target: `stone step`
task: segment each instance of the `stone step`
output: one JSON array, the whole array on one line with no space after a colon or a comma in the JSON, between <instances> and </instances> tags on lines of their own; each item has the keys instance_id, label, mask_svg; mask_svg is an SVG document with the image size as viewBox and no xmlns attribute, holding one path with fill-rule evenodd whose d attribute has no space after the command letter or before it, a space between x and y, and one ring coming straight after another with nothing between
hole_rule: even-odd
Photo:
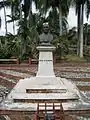
<instances>
[{"instance_id":1,"label":"stone step","mask_svg":"<svg viewBox=\"0 0 90 120\"><path fill-rule=\"evenodd\" d=\"M65 89L26 89L26 93L66 93L68 91Z\"/></svg>"},{"instance_id":2,"label":"stone step","mask_svg":"<svg viewBox=\"0 0 90 120\"><path fill-rule=\"evenodd\" d=\"M69 101L74 101L72 102L79 100L77 99L72 99L74 98L70 99L55 99L57 100L53 99L46 99L48 100L44 99L15 99L17 98L13 99L14 103L40 103L38 102L42 103L44 102L48 103L47 102L51 103L54 102L55 103L62 102L60 103L64 102L65 103Z\"/></svg>"}]
</instances>

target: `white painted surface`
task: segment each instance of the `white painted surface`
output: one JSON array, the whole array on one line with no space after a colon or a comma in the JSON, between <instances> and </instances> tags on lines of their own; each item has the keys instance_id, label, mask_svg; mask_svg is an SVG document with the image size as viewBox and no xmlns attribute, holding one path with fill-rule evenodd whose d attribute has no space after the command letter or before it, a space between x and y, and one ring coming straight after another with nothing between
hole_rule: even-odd
<instances>
[{"instance_id":1,"label":"white painted surface","mask_svg":"<svg viewBox=\"0 0 90 120\"><path fill-rule=\"evenodd\" d=\"M15 93L12 95L12 99L19 99L17 100L21 99L34 100L69 100L67 99L71 100L69 99L75 100L76 99L77 101L78 97L75 93L67 92L65 93L29 93L31 94L26 93L22 93L18 94L20 93Z\"/></svg>"},{"instance_id":2,"label":"white painted surface","mask_svg":"<svg viewBox=\"0 0 90 120\"><path fill-rule=\"evenodd\" d=\"M0 107L1 109L12 110L12 111L14 110L18 110L22 111L20 110L25 111L36 111L37 109L37 103L12 103L8 104L4 104L2 108L2 106ZM79 101L80 102L72 102L62 103L62 105L65 111L66 110L88 110L86 109L90 110L90 103L84 102L83 103ZM39 109L43 110L44 109L45 111L45 107L42 107ZM60 109L60 107L56 107L55 109ZM55 105L59 105L59 103L55 103ZM47 103L51 105L53 103ZM51 107L47 108L50 109L50 108ZM40 103L43 104L45 103ZM51 109L52 111L52 108Z\"/></svg>"},{"instance_id":3,"label":"white painted surface","mask_svg":"<svg viewBox=\"0 0 90 120\"><path fill-rule=\"evenodd\" d=\"M29 78L20 80L19 81L8 96L8 99L14 99L12 98L21 99L40 99L38 100L43 99L72 99L70 98L75 99L76 99L80 96L79 95L77 91L79 90L77 90L75 85L73 84L68 80L63 78L55 77L33 77ZM42 93L44 94L40 93L29 93L31 94L26 93L26 89L38 89L36 90L42 89L46 89L50 90L52 89L54 90L50 92L52 93ZM63 92L56 93L55 94L54 89L56 92L57 88L60 92L61 91Z\"/></svg>"},{"instance_id":4,"label":"white painted surface","mask_svg":"<svg viewBox=\"0 0 90 120\"><path fill-rule=\"evenodd\" d=\"M51 77L54 77L55 75L53 69L53 56L52 52L55 48L56 47L48 46L40 46L36 48L39 50L39 60L38 71L36 76L39 77L37 76L49 77L47 76Z\"/></svg>"}]
</instances>

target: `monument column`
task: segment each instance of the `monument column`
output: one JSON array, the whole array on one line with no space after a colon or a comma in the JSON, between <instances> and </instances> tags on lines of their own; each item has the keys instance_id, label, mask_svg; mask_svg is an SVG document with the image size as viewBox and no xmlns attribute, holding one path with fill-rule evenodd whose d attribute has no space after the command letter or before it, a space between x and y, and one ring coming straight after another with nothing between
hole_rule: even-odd
<instances>
[{"instance_id":1,"label":"monument column","mask_svg":"<svg viewBox=\"0 0 90 120\"><path fill-rule=\"evenodd\" d=\"M55 50L55 47L53 46L38 46L37 48L39 51L39 58L38 71L36 77L55 77L54 71L53 68L53 50Z\"/></svg>"}]
</instances>

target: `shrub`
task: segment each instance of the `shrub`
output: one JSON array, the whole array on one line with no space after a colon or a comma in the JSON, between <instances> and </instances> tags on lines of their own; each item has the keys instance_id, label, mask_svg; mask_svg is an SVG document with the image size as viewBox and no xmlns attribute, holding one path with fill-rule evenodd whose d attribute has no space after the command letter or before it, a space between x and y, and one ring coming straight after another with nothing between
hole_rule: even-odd
<instances>
[{"instance_id":1,"label":"shrub","mask_svg":"<svg viewBox=\"0 0 90 120\"><path fill-rule=\"evenodd\" d=\"M67 38L68 37L64 35L59 37L58 38L53 40L52 44L56 47L56 56L57 54L60 58L68 53L69 49L68 50L69 43Z\"/></svg>"}]
</instances>

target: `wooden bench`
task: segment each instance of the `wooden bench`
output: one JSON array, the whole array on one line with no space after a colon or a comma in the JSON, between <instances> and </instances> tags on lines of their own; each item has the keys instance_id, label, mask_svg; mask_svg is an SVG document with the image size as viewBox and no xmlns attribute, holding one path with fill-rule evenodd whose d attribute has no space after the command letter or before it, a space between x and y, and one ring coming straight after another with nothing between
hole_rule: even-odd
<instances>
[{"instance_id":1,"label":"wooden bench","mask_svg":"<svg viewBox=\"0 0 90 120\"><path fill-rule=\"evenodd\" d=\"M38 63L38 59L33 59L29 58L29 62L30 66L32 64L37 64Z\"/></svg>"},{"instance_id":2,"label":"wooden bench","mask_svg":"<svg viewBox=\"0 0 90 120\"><path fill-rule=\"evenodd\" d=\"M0 63L12 63L13 62L17 64L20 64L20 62L19 58L15 59L0 59Z\"/></svg>"}]
</instances>

